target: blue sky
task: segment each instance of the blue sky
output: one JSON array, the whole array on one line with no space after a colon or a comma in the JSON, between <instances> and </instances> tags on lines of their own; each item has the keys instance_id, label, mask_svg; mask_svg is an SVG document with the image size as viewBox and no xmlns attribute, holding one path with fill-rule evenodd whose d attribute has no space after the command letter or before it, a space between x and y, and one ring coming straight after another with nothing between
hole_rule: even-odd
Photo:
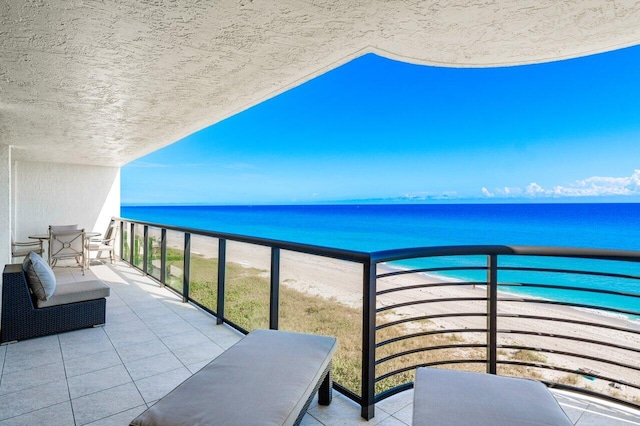
<instances>
[{"instance_id":1,"label":"blue sky","mask_svg":"<svg viewBox=\"0 0 640 426\"><path fill-rule=\"evenodd\" d=\"M412 65L368 54L287 92L122 167L122 204L249 204L330 203L368 200L372 202L640 202L640 46L588 57L536 65L483 69L460 69Z\"/></svg>"}]
</instances>

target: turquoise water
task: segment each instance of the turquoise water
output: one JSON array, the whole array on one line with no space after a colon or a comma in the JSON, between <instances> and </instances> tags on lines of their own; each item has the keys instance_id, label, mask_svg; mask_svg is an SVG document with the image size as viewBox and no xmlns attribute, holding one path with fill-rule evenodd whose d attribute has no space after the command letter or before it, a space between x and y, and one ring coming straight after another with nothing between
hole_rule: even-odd
<instances>
[{"instance_id":1,"label":"turquoise water","mask_svg":"<svg viewBox=\"0 0 640 426\"><path fill-rule=\"evenodd\" d=\"M532 245L640 250L640 204L534 204L358 205L250 206L122 206L121 217L158 223L353 250L372 251L410 247L456 245ZM557 284L640 293L639 281L569 275L529 274L515 273L502 273L499 281L506 281ZM597 262L586 260L527 258L512 259L501 257L501 265L539 266L609 271L640 276L640 266L625 262ZM551 299L587 304L595 302L601 305L640 312L640 300L588 293L557 290L512 289L508 291L521 292ZM481 258L447 258L398 262L400 267L418 267L446 265L482 265L486 259ZM470 280L486 280L485 274L454 272L445 275L456 278Z\"/></svg>"}]
</instances>

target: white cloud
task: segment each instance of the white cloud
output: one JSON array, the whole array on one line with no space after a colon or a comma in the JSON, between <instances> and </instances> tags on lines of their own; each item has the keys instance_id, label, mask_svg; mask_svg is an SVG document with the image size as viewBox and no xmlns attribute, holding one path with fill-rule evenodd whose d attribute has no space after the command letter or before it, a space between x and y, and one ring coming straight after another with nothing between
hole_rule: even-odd
<instances>
[{"instance_id":1,"label":"white cloud","mask_svg":"<svg viewBox=\"0 0 640 426\"><path fill-rule=\"evenodd\" d=\"M506 198L520 196L524 195L531 198L538 197L551 197L555 198L568 197L587 197L610 196L621 196L640 195L640 168L633 172L631 176L621 177L606 177L596 176L576 181L567 185L557 185L547 189L534 182L531 183L523 189L516 187L511 187L497 188L492 192L484 187L480 190L485 197L492 197L497 196Z\"/></svg>"},{"instance_id":2,"label":"white cloud","mask_svg":"<svg viewBox=\"0 0 640 426\"><path fill-rule=\"evenodd\" d=\"M526 195L530 196L534 196L538 195L546 193L545 192L545 191L541 186L534 182L531 182L525 189L525 191Z\"/></svg>"}]
</instances>

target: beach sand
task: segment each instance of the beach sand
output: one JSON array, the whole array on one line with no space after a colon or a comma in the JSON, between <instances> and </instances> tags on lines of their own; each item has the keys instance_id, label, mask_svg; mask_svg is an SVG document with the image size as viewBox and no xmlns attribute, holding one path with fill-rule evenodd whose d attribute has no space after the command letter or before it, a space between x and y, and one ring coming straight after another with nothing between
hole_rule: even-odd
<instances>
[{"instance_id":1,"label":"beach sand","mask_svg":"<svg viewBox=\"0 0 640 426\"><path fill-rule=\"evenodd\" d=\"M360 264L288 251L281 251L280 284L305 293L333 300L358 309L362 308L362 280L363 268ZM525 360L564 367L572 371L583 369L629 383L640 384L640 372L625 367L605 364L596 361L561 355L559 351L572 352L637 366L640 358L636 352L583 342L536 335L499 333L498 344L544 348L557 352L544 354L542 359ZM527 330L537 333L569 336L606 342L633 348L640 348L640 335L590 326L516 318L498 318L498 330ZM617 318L571 308L531 303L499 302L499 314L514 315L530 315L571 319L577 321L594 322L640 331L640 322ZM378 308L421 299L486 297L486 289L481 286L474 287L456 284L449 286L422 288L382 295L377 298ZM415 305L391 309L382 318L378 314L378 322L386 322L401 318L462 312L486 312L486 301L458 301ZM569 384L590 389L640 403L640 391L629 386L614 390L609 382L601 379L591 380L581 375L535 368L541 379L569 380ZM268 277L270 266L270 248L227 241L227 261L258 269ZM429 283L438 284L452 281L435 275L411 274L378 279L377 291L393 288ZM486 329L486 317L451 317L431 320L428 325L433 330ZM215 258L217 254L217 244L214 240L198 237L192 239L192 252ZM485 342L485 333L456 333L469 342ZM512 359L513 351L499 349L499 359ZM384 265L379 265L379 274L391 271ZM415 327L425 327L422 322Z\"/></svg>"}]
</instances>

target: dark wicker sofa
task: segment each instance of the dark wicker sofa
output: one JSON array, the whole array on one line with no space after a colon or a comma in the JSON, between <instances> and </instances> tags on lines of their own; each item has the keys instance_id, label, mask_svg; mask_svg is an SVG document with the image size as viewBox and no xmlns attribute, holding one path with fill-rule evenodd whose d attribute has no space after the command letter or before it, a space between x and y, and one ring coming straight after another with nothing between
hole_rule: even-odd
<instances>
[{"instance_id":1,"label":"dark wicker sofa","mask_svg":"<svg viewBox=\"0 0 640 426\"><path fill-rule=\"evenodd\" d=\"M11 264L5 266L3 274L2 297L2 308L0 328L0 344L15 341L105 324L106 298L109 293L109 288L100 281L84 281L59 285L52 306L38 307L39 302L29 289L26 275L20 264Z\"/></svg>"}]
</instances>

